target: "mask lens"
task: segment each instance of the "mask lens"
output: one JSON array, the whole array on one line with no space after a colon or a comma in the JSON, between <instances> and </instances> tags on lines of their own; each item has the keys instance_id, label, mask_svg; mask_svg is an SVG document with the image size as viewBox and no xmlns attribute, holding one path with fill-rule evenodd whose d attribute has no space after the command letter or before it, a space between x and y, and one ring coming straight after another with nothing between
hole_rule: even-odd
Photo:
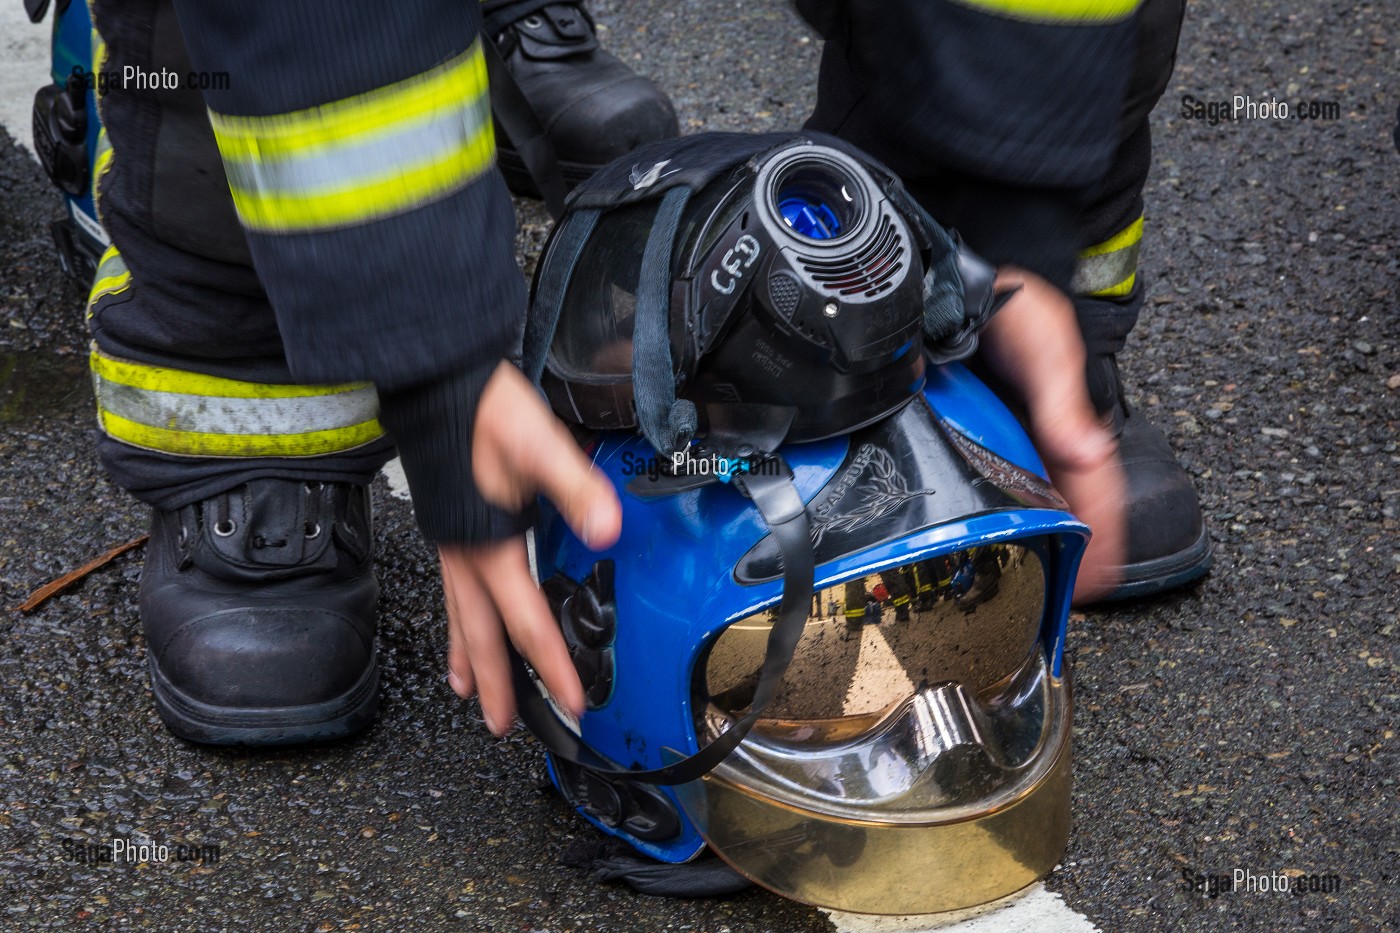
<instances>
[{"instance_id":1,"label":"mask lens","mask_svg":"<svg viewBox=\"0 0 1400 933\"><path fill-rule=\"evenodd\" d=\"M796 234L808 240L823 241L840 238L854 231L859 225L864 212L862 186L832 162L803 160L796 162L779 173L771 195L785 224Z\"/></svg>"},{"instance_id":2,"label":"mask lens","mask_svg":"<svg viewBox=\"0 0 1400 933\"><path fill-rule=\"evenodd\" d=\"M655 221L655 203L645 202L618 209L611 215L610 235L589 238L576 264L551 349L553 365L570 376L626 379L631 377L637 289L640 278L641 244L645 244Z\"/></svg>"},{"instance_id":3,"label":"mask lens","mask_svg":"<svg viewBox=\"0 0 1400 933\"><path fill-rule=\"evenodd\" d=\"M779 209L784 221L797 233L810 239L821 240L831 239L840 235L842 226L835 210L828 204L802 190L786 190L780 193Z\"/></svg>"}]
</instances>

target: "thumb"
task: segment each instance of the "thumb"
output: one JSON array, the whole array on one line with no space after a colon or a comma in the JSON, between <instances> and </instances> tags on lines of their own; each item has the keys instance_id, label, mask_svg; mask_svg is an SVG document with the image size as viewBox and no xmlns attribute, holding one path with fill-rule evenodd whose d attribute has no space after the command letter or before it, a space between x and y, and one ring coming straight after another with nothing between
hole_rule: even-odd
<instances>
[{"instance_id":1,"label":"thumb","mask_svg":"<svg viewBox=\"0 0 1400 933\"><path fill-rule=\"evenodd\" d=\"M1030 395L1027 402L1030 432L1042 457L1050 464L1060 468L1076 470L1092 470L1104 464L1115 453L1116 445L1111 434L1096 415L1080 379L1059 379L1042 386L1039 393Z\"/></svg>"},{"instance_id":2,"label":"thumb","mask_svg":"<svg viewBox=\"0 0 1400 933\"><path fill-rule=\"evenodd\" d=\"M1097 468L1113 456L1117 445L1096 416L1084 377L1086 352L1072 305L1065 295L1042 279L1019 269L998 274L998 288L1017 290L987 325L983 333L984 354L993 371L1016 389L1028 414L1030 432L1040 454L1051 465L1069 469L1087 470Z\"/></svg>"},{"instance_id":3,"label":"thumb","mask_svg":"<svg viewBox=\"0 0 1400 933\"><path fill-rule=\"evenodd\" d=\"M488 498L514 499L517 506L541 493L557 507L571 529L592 549L606 548L617 540L621 529L621 507L610 483L592 465L563 424L557 420L531 384L513 365L503 363L492 376L480 403L474 447L473 467L479 487Z\"/></svg>"},{"instance_id":4,"label":"thumb","mask_svg":"<svg viewBox=\"0 0 1400 933\"><path fill-rule=\"evenodd\" d=\"M580 450L570 434L550 416L547 432L540 433L538 447L522 466L523 479L538 490L557 507L569 526L589 548L596 550L607 547L616 542L621 532L621 506L612 486Z\"/></svg>"}]
</instances>

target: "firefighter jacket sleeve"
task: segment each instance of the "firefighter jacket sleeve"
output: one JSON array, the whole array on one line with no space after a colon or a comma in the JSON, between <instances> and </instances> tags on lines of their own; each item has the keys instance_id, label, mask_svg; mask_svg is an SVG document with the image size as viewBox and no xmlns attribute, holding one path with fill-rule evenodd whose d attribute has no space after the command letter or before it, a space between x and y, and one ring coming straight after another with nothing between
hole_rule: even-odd
<instances>
[{"instance_id":1,"label":"firefighter jacket sleeve","mask_svg":"<svg viewBox=\"0 0 1400 933\"><path fill-rule=\"evenodd\" d=\"M514 531L519 525L483 503L472 480L470 443L476 403L491 372L517 345L525 307L524 283L514 258L514 209L497 170L477 4L450 0L346 0L331 4L309 0L245 0L236 4L176 1L181 28L196 72L227 74L226 86L204 92L236 210L247 235L254 266L275 311L292 374L308 384L371 379L379 390L381 421L399 446L421 528L434 541L471 543Z\"/></svg>"},{"instance_id":2,"label":"firefighter jacket sleeve","mask_svg":"<svg viewBox=\"0 0 1400 933\"><path fill-rule=\"evenodd\" d=\"M818 109L811 124L862 145L900 174L940 221L957 228L977 251L993 262L1024 265L1067 290L1074 266L1077 216L1094 184L1103 176L1117 147L1120 117L1133 64L1137 0L797 0L800 11L825 38Z\"/></svg>"}]
</instances>

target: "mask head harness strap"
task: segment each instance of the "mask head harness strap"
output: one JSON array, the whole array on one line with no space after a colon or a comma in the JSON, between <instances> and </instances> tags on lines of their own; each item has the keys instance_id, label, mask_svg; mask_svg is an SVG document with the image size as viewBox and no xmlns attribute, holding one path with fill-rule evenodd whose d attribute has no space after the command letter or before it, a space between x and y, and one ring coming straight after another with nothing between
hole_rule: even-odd
<instances>
[{"instance_id":1,"label":"mask head harness strap","mask_svg":"<svg viewBox=\"0 0 1400 933\"><path fill-rule=\"evenodd\" d=\"M634 331L633 386L638 418L642 432L656 450L667 455L685 449L698 426L695 405L687 400L676 400L675 377L670 348L670 322L671 260L682 214L690 196L690 188L678 187L666 191L644 250L637 296L637 318Z\"/></svg>"},{"instance_id":2,"label":"mask head harness strap","mask_svg":"<svg viewBox=\"0 0 1400 933\"><path fill-rule=\"evenodd\" d=\"M637 149L629 160L612 163L576 189L543 257L524 337L522 371L539 386L577 264L604 211L648 200L660 200L643 252L636 298L632 387L639 429L663 456L685 449L698 428L695 404L676 398L676 370L670 347L672 263L681 222L692 194L744 161L792 138L786 134L712 134L701 137L662 141ZM675 166L682 151L686 157L684 166Z\"/></svg>"}]
</instances>

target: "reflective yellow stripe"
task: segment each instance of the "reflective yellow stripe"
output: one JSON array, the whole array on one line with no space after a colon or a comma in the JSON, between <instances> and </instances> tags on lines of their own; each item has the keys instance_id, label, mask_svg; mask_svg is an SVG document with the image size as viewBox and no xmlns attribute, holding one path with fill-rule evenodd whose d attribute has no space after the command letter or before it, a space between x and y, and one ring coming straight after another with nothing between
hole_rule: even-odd
<instances>
[{"instance_id":1,"label":"reflective yellow stripe","mask_svg":"<svg viewBox=\"0 0 1400 933\"><path fill-rule=\"evenodd\" d=\"M210 115L219 139L221 152L226 158L270 161L303 154L315 148L340 145L350 138L393 135L414 122L457 111L486 92L487 86L484 61L479 39L466 52L431 70L377 90L326 105L285 114L263 117Z\"/></svg>"},{"instance_id":2,"label":"reflective yellow stripe","mask_svg":"<svg viewBox=\"0 0 1400 933\"><path fill-rule=\"evenodd\" d=\"M1140 216L1130 225L1106 241L1083 250L1078 254L1081 259L1124 250L1141 242L1144 229L1144 217Z\"/></svg>"},{"instance_id":3,"label":"reflective yellow stripe","mask_svg":"<svg viewBox=\"0 0 1400 933\"><path fill-rule=\"evenodd\" d=\"M383 433L377 419L378 403L373 385L365 382L334 385L270 385L245 382L123 360L103 354L93 346L91 365L100 426L110 437L135 446L178 455L226 457L301 457L322 455L351 449L378 439Z\"/></svg>"},{"instance_id":4,"label":"reflective yellow stripe","mask_svg":"<svg viewBox=\"0 0 1400 933\"><path fill-rule=\"evenodd\" d=\"M105 126L99 130L97 142L96 153L94 157L91 187L91 193L99 222L103 221L99 191L100 183L102 179L111 168L114 153Z\"/></svg>"},{"instance_id":5,"label":"reflective yellow stripe","mask_svg":"<svg viewBox=\"0 0 1400 933\"><path fill-rule=\"evenodd\" d=\"M383 433L377 421L370 422L350 428L285 435L218 434L155 428L128 420L99 409L100 426L108 436L133 446L178 455L216 457L271 457L288 458L318 456L346 451L378 439Z\"/></svg>"},{"instance_id":6,"label":"reflective yellow stripe","mask_svg":"<svg viewBox=\"0 0 1400 933\"><path fill-rule=\"evenodd\" d=\"M89 295L87 306L87 317L91 317L96 304L102 297L123 292L132 285L130 273L115 246L109 246L100 259Z\"/></svg>"},{"instance_id":7,"label":"reflective yellow stripe","mask_svg":"<svg viewBox=\"0 0 1400 933\"><path fill-rule=\"evenodd\" d=\"M954 0L963 5L1011 18L1025 20L1067 24L1082 23L1100 23L1120 21L1131 15L1138 8L1140 0Z\"/></svg>"},{"instance_id":8,"label":"reflective yellow stripe","mask_svg":"<svg viewBox=\"0 0 1400 933\"><path fill-rule=\"evenodd\" d=\"M250 230L269 233L296 232L364 223L430 203L470 184L494 162L495 150L484 61L479 40L463 54L424 73L380 89L320 107L268 117L227 116L211 112L210 117L240 218Z\"/></svg>"},{"instance_id":9,"label":"reflective yellow stripe","mask_svg":"<svg viewBox=\"0 0 1400 933\"><path fill-rule=\"evenodd\" d=\"M1072 284L1075 294L1101 297L1118 297L1128 295L1133 290L1145 221L1140 217L1126 228L1107 240L1081 251Z\"/></svg>"},{"instance_id":10,"label":"reflective yellow stripe","mask_svg":"<svg viewBox=\"0 0 1400 933\"><path fill-rule=\"evenodd\" d=\"M89 303L104 295L121 291L129 287L131 279L129 271L115 246L109 246L99 261L89 299Z\"/></svg>"},{"instance_id":11,"label":"reflective yellow stripe","mask_svg":"<svg viewBox=\"0 0 1400 933\"><path fill-rule=\"evenodd\" d=\"M361 390L371 386L367 381L329 385L273 384L250 383L197 373L132 362L111 357L94 350L93 364L107 381L149 391L170 391L201 396L250 399L305 398L337 394Z\"/></svg>"}]
</instances>

